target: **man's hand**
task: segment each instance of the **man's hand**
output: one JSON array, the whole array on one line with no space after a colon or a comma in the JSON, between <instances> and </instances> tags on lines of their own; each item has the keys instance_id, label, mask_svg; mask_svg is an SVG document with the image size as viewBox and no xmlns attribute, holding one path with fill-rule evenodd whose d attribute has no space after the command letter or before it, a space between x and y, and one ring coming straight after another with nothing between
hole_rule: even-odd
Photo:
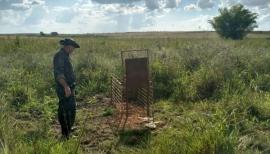
<instances>
[{"instance_id":1,"label":"man's hand","mask_svg":"<svg viewBox=\"0 0 270 154\"><path fill-rule=\"evenodd\" d=\"M72 93L70 88L66 82L64 78L61 78L58 80L60 84L64 87L65 97L70 97Z\"/></svg>"},{"instance_id":2,"label":"man's hand","mask_svg":"<svg viewBox=\"0 0 270 154\"><path fill-rule=\"evenodd\" d=\"M71 90L69 86L65 86L64 88L66 98L67 97L71 96Z\"/></svg>"}]
</instances>

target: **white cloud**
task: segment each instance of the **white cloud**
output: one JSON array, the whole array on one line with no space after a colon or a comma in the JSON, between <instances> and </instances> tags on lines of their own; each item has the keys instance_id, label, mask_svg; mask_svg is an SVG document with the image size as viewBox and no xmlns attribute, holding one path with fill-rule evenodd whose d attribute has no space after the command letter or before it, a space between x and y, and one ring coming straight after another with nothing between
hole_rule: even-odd
<instances>
[{"instance_id":1,"label":"white cloud","mask_svg":"<svg viewBox=\"0 0 270 154\"><path fill-rule=\"evenodd\" d=\"M216 6L215 0L193 0L198 2L184 6L183 9L171 9L174 8L180 8L181 0L97 0L72 0L68 1L64 0L55 1L51 0L40 0L0 0L0 29L0 33L13 32L37 32L42 31L46 32L57 31L60 33L86 33L109 32L142 31L169 30L167 31L178 30L192 31L195 30L210 30L211 26L207 23L211 16L215 16L214 9L207 10ZM250 4L244 4L253 11L259 13L259 20L258 18L259 29L269 29L269 20L270 4L265 4L269 8L261 7L262 3L258 4L248 3ZM184 10L200 10L201 14L209 13L208 15L194 16L198 13L188 15ZM220 6L236 3L237 0L220 0ZM5 1L5 7L1 6L1 5Z\"/></svg>"},{"instance_id":2,"label":"white cloud","mask_svg":"<svg viewBox=\"0 0 270 154\"><path fill-rule=\"evenodd\" d=\"M13 7L12 4L17 3L23 3L23 0L0 0L0 10L4 10L11 9Z\"/></svg>"},{"instance_id":3,"label":"white cloud","mask_svg":"<svg viewBox=\"0 0 270 154\"><path fill-rule=\"evenodd\" d=\"M137 13L139 14L134 14L132 17L130 25L131 25L131 29L129 30L135 30L135 31L144 27L146 27L154 25L155 21L151 15L147 15L142 13Z\"/></svg>"},{"instance_id":4,"label":"white cloud","mask_svg":"<svg viewBox=\"0 0 270 154\"><path fill-rule=\"evenodd\" d=\"M55 17L55 21L61 23L70 23L72 19L74 19L75 18L77 13L75 9L74 11L74 8L69 8L63 7L62 9L58 9L56 10L55 8L55 12L57 12Z\"/></svg>"},{"instance_id":5,"label":"white cloud","mask_svg":"<svg viewBox=\"0 0 270 154\"><path fill-rule=\"evenodd\" d=\"M212 0L198 0L197 2L197 6L202 9L206 9L213 8L215 4Z\"/></svg>"},{"instance_id":6,"label":"white cloud","mask_svg":"<svg viewBox=\"0 0 270 154\"><path fill-rule=\"evenodd\" d=\"M42 11L44 11L43 8L45 8L44 3L41 1L37 1L23 0L22 3L17 3L18 1L15 3L15 1L8 1L11 2L8 9L8 7L0 11L0 25L19 26L24 26L26 22L28 24L33 24L37 22L43 18L44 17ZM2 1L0 1L0 2L4 2Z\"/></svg>"},{"instance_id":7,"label":"white cloud","mask_svg":"<svg viewBox=\"0 0 270 154\"><path fill-rule=\"evenodd\" d=\"M260 17L258 21L261 21L259 22L264 21L270 21L270 12L269 14L263 15ZM269 27L270 29L270 24Z\"/></svg>"},{"instance_id":8,"label":"white cloud","mask_svg":"<svg viewBox=\"0 0 270 154\"><path fill-rule=\"evenodd\" d=\"M181 1L182 0L145 0L145 6L150 10L158 10L156 9L164 10L166 8L171 8L169 9L176 8L180 5Z\"/></svg>"},{"instance_id":9,"label":"white cloud","mask_svg":"<svg viewBox=\"0 0 270 154\"><path fill-rule=\"evenodd\" d=\"M151 18L153 12L148 12L146 8L142 6L129 5L117 4L107 4L101 5L97 3L88 2L83 4L78 4L71 7L56 7L52 10L48 16L55 16L55 18L47 20L48 21L50 20L51 26L47 26L52 30L49 31L57 31L61 33L71 33L71 31L74 33L100 32L123 32L133 30L138 30L142 28L150 25L155 22ZM76 17L65 13L65 12L68 11L76 15ZM39 27L44 27L46 23L44 23ZM60 29L61 25L65 28ZM46 31L47 27L46 29L40 31Z\"/></svg>"},{"instance_id":10,"label":"white cloud","mask_svg":"<svg viewBox=\"0 0 270 154\"><path fill-rule=\"evenodd\" d=\"M140 1L142 0L91 0L94 2L102 4L126 4Z\"/></svg>"},{"instance_id":11,"label":"white cloud","mask_svg":"<svg viewBox=\"0 0 270 154\"><path fill-rule=\"evenodd\" d=\"M160 7L160 0L145 0L145 4L148 9L151 10L159 9Z\"/></svg>"},{"instance_id":12,"label":"white cloud","mask_svg":"<svg viewBox=\"0 0 270 154\"><path fill-rule=\"evenodd\" d=\"M260 8L256 7L252 10L254 10L253 12L259 13L257 14L259 15L257 21L259 25L262 25L264 23L270 23L270 12L270 8ZM268 29L270 29L270 24L268 25ZM259 27L260 29L260 26Z\"/></svg>"},{"instance_id":13,"label":"white cloud","mask_svg":"<svg viewBox=\"0 0 270 154\"><path fill-rule=\"evenodd\" d=\"M7 18L0 18L0 23L7 23L12 26L8 29L16 29L16 32L30 31L28 30L34 31L57 31L61 33L75 33L98 32L112 32L137 31L153 25L157 17L165 13L166 13L165 8L171 8L179 6L181 0L160 0L156 1L140 0L127 1L116 0L110 1L81 1L74 3L70 6L51 6L49 7L41 1L32 1L28 0L21 3L12 4L16 9L18 11L10 11L14 14L9 13ZM19 8L25 8L25 10L29 10L27 15L24 13L18 13ZM132 2L142 2L138 5L133 5ZM36 5L31 7L30 4Z\"/></svg>"},{"instance_id":14,"label":"white cloud","mask_svg":"<svg viewBox=\"0 0 270 154\"><path fill-rule=\"evenodd\" d=\"M247 6L253 7L257 7L266 8L268 4L269 6L270 2L269 0L241 0L241 3Z\"/></svg>"},{"instance_id":15,"label":"white cloud","mask_svg":"<svg viewBox=\"0 0 270 154\"><path fill-rule=\"evenodd\" d=\"M74 4L79 3L86 1L90 1L88 0L45 0L45 5L49 7L61 6L64 7L72 7Z\"/></svg>"},{"instance_id":16,"label":"white cloud","mask_svg":"<svg viewBox=\"0 0 270 154\"><path fill-rule=\"evenodd\" d=\"M179 6L181 2L181 0L167 0L166 3L166 7L169 8L175 8Z\"/></svg>"},{"instance_id":17,"label":"white cloud","mask_svg":"<svg viewBox=\"0 0 270 154\"><path fill-rule=\"evenodd\" d=\"M234 5L240 2L238 1L240 0L220 0L220 5L218 6L223 8L224 7L229 7Z\"/></svg>"},{"instance_id":18,"label":"white cloud","mask_svg":"<svg viewBox=\"0 0 270 154\"><path fill-rule=\"evenodd\" d=\"M193 4L190 4L184 7L185 12L186 11L190 11L199 9L198 8L197 5Z\"/></svg>"},{"instance_id":19,"label":"white cloud","mask_svg":"<svg viewBox=\"0 0 270 154\"><path fill-rule=\"evenodd\" d=\"M21 16L21 12L19 12L12 10L1 10L0 13L0 25L8 25L12 26L14 25L18 25L22 24L25 19L25 17L23 16ZM26 15L29 12L25 12Z\"/></svg>"},{"instance_id":20,"label":"white cloud","mask_svg":"<svg viewBox=\"0 0 270 154\"><path fill-rule=\"evenodd\" d=\"M220 0L220 7L229 7L236 4L242 4L248 7L255 7L266 8L269 4L270 6L270 1L268 0Z\"/></svg>"},{"instance_id":21,"label":"white cloud","mask_svg":"<svg viewBox=\"0 0 270 154\"><path fill-rule=\"evenodd\" d=\"M6 10L10 9L19 10L23 10L30 9L32 6L37 5L41 5L45 3L44 1L40 0L0 0L0 10Z\"/></svg>"},{"instance_id":22,"label":"white cloud","mask_svg":"<svg viewBox=\"0 0 270 154\"><path fill-rule=\"evenodd\" d=\"M150 31L156 30L159 31L191 31L212 30L211 26L208 22L208 20L212 18L212 16L206 15L201 15L199 16L187 19L180 20L176 20L173 22L168 23L168 21L162 19L165 18L166 18L166 16L162 18L159 19L155 26L151 26L147 28L146 28L143 30Z\"/></svg>"},{"instance_id":23,"label":"white cloud","mask_svg":"<svg viewBox=\"0 0 270 154\"><path fill-rule=\"evenodd\" d=\"M144 7L140 6L130 6L118 4L107 4L109 5L100 6L100 9L107 13L108 15L113 13L114 14L125 14L125 15L127 14L142 13L146 11L146 9Z\"/></svg>"},{"instance_id":24,"label":"white cloud","mask_svg":"<svg viewBox=\"0 0 270 154\"><path fill-rule=\"evenodd\" d=\"M151 10L159 9L161 7L162 3L164 3L165 0L90 0L95 3L104 5L113 4L119 4L126 5L130 6L134 4L132 3L139 2L143 2L148 9ZM176 1L180 1L178 0L166 0L168 5L168 6L175 5Z\"/></svg>"},{"instance_id":25,"label":"white cloud","mask_svg":"<svg viewBox=\"0 0 270 154\"><path fill-rule=\"evenodd\" d=\"M187 22L187 26L190 25L190 30L194 31L198 30L202 31L201 30L203 31L212 30L212 28L210 24L207 22L214 17L211 15L201 15L195 18L190 19L185 22Z\"/></svg>"},{"instance_id":26,"label":"white cloud","mask_svg":"<svg viewBox=\"0 0 270 154\"><path fill-rule=\"evenodd\" d=\"M185 6L184 9L186 11L199 10L210 9L214 7L215 5L215 3L211 0L197 0L197 3L196 4L192 4L194 3Z\"/></svg>"},{"instance_id":27,"label":"white cloud","mask_svg":"<svg viewBox=\"0 0 270 154\"><path fill-rule=\"evenodd\" d=\"M261 13L257 21L257 22L259 26L256 30L266 30L270 31L270 9L268 9L270 8L266 9L262 12Z\"/></svg>"}]
</instances>

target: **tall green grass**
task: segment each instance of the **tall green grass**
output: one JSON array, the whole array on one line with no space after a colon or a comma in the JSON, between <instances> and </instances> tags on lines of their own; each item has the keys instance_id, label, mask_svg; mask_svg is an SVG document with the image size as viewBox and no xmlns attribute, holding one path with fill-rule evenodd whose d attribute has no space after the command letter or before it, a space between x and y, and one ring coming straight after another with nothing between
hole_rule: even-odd
<instances>
[{"instance_id":1,"label":"tall green grass","mask_svg":"<svg viewBox=\"0 0 270 154\"><path fill-rule=\"evenodd\" d=\"M115 153L128 152L141 153L267 153L270 149L269 137L270 119L269 97L270 82L270 44L269 39L255 38L238 41L216 39L168 38L144 38L80 37L74 37L82 47L74 52L72 59L77 77L77 92L78 100L83 101L99 93L108 94L110 87L110 77L112 73L121 75L121 59L119 51L129 49L141 49L146 48L150 49L151 70L154 87L156 118L166 122L166 127L152 136L144 147L114 149ZM57 101L54 89L54 81L52 71L52 58L59 48L58 42L60 38L54 37L25 37L21 36L15 37L0 37L0 86L1 90L0 137L0 153L72 153L78 142L76 139L60 143L51 130L52 121L56 119Z\"/></svg>"}]
</instances>

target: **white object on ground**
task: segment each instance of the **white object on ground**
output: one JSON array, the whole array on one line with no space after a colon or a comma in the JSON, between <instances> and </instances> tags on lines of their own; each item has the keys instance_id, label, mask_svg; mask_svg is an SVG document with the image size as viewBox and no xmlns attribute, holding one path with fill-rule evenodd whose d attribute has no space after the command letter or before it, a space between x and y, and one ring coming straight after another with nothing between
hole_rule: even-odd
<instances>
[{"instance_id":1,"label":"white object on ground","mask_svg":"<svg viewBox=\"0 0 270 154\"><path fill-rule=\"evenodd\" d=\"M150 128L151 129L155 129L156 128L156 124L152 121L150 123L146 123L145 126L146 127Z\"/></svg>"},{"instance_id":2,"label":"white object on ground","mask_svg":"<svg viewBox=\"0 0 270 154\"><path fill-rule=\"evenodd\" d=\"M144 122L153 121L153 118L149 117L139 117L139 119L140 119Z\"/></svg>"}]
</instances>

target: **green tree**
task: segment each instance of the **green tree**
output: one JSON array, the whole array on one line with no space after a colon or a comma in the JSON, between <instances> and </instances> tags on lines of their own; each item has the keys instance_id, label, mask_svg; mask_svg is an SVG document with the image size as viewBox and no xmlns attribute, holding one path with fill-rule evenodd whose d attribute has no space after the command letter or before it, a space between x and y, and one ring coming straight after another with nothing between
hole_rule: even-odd
<instances>
[{"instance_id":1,"label":"green tree","mask_svg":"<svg viewBox=\"0 0 270 154\"><path fill-rule=\"evenodd\" d=\"M254 28L258 27L256 20L256 18L259 16L255 13L253 13L240 4L237 4L228 9L229 8L223 8L219 9L219 13L221 14L213 18L213 20L209 20L209 22L219 35L224 38L228 39L232 39L236 40L243 39L249 32L253 31Z\"/></svg>"}]
</instances>

